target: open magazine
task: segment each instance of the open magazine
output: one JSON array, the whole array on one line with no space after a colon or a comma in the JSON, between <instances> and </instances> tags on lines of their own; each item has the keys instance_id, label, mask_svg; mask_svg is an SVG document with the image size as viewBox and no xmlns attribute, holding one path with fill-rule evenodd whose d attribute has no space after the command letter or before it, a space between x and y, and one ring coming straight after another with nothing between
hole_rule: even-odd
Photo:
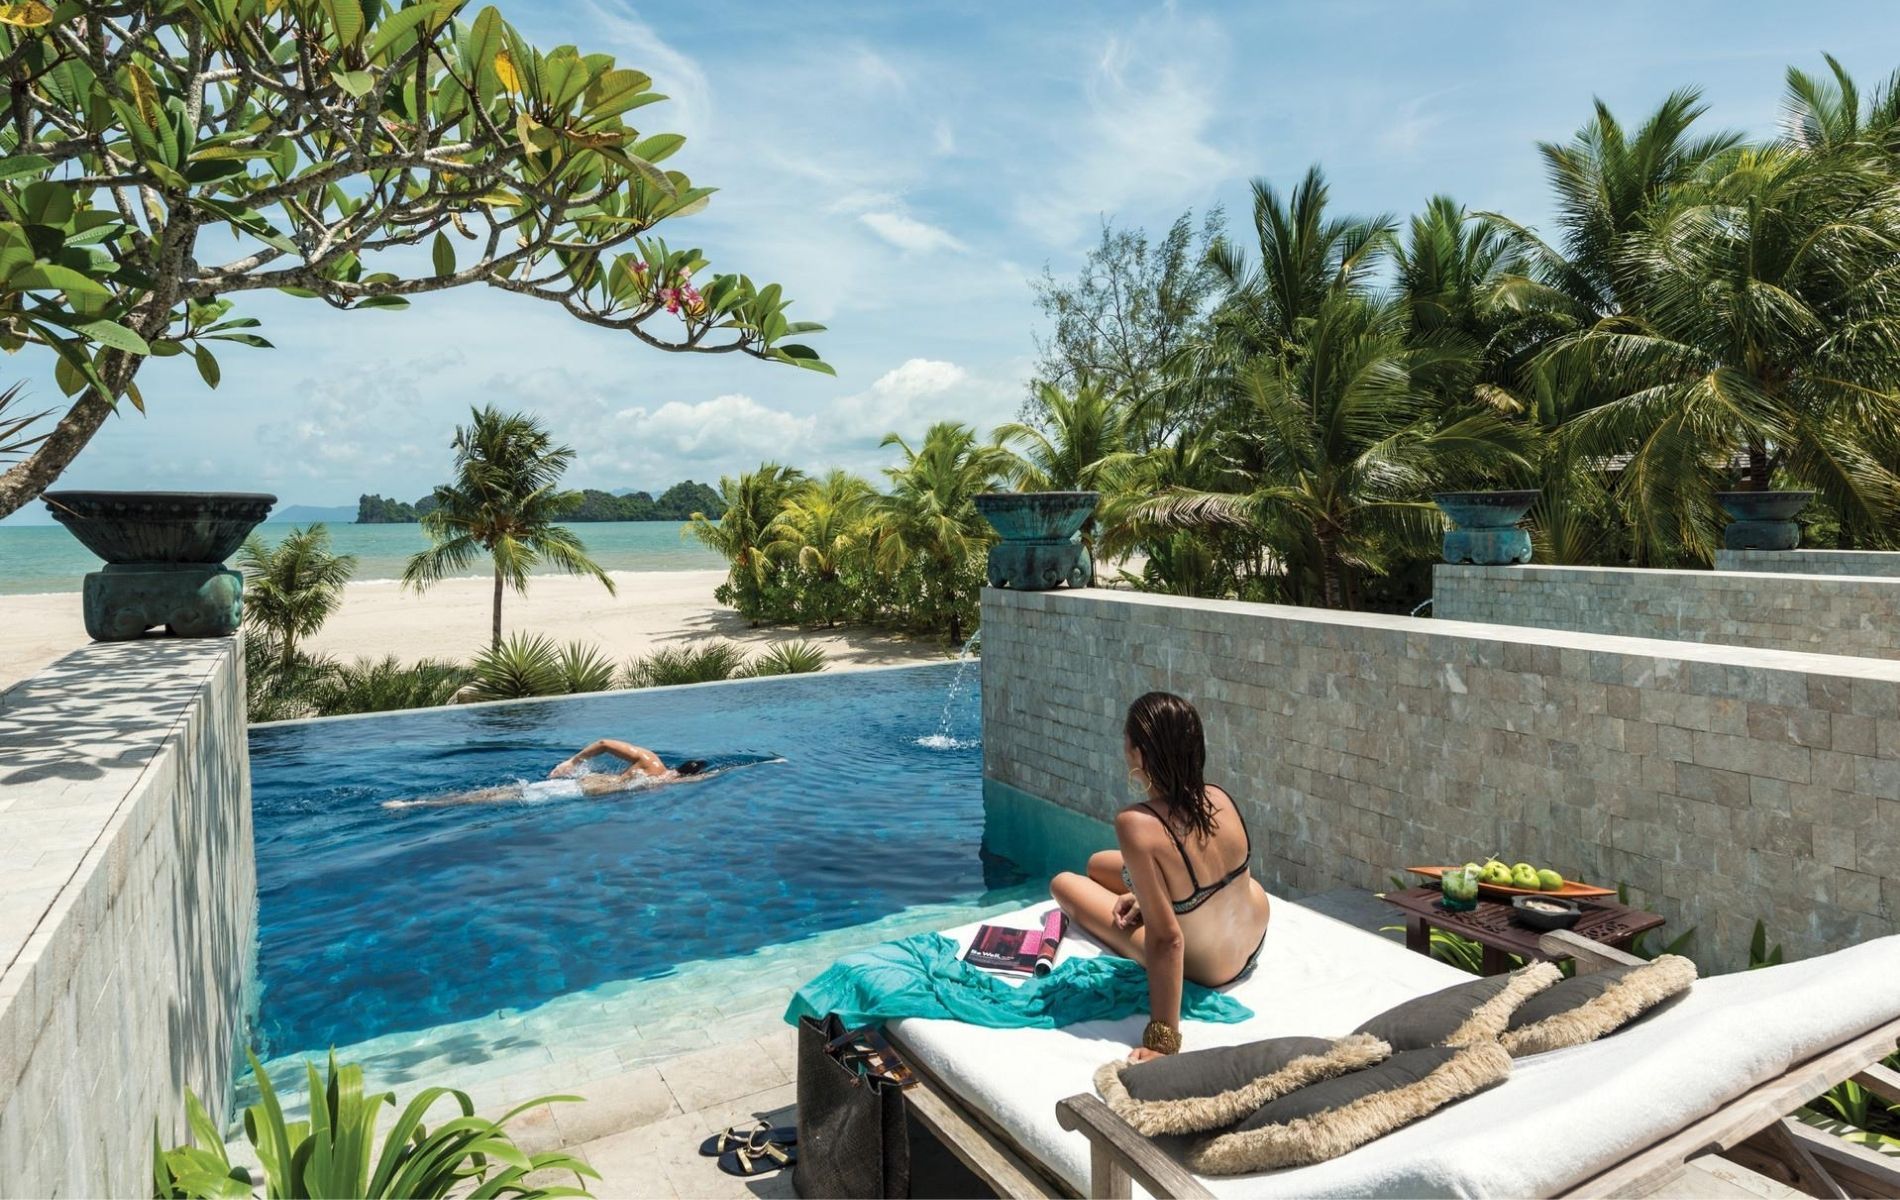
<instances>
[{"instance_id":1,"label":"open magazine","mask_svg":"<svg viewBox=\"0 0 1900 1200\"><path fill-rule=\"evenodd\" d=\"M1025 975L1046 975L1052 970L1067 926L1067 916L1058 909L1045 916L1041 929L1024 929L985 924L979 928L964 959L971 964L981 968Z\"/></svg>"}]
</instances>

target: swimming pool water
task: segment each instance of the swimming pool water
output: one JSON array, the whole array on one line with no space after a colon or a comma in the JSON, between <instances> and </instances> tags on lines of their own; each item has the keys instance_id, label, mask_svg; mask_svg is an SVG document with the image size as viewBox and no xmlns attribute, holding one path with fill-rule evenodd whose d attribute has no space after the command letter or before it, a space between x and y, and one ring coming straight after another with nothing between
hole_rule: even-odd
<instances>
[{"instance_id":1,"label":"swimming pool water","mask_svg":"<svg viewBox=\"0 0 1900 1200\"><path fill-rule=\"evenodd\" d=\"M1028 879L1013 862L986 851L974 686L959 700L952 748L919 746L918 737L937 733L954 668L931 666L264 727L250 734L260 909L258 1045L267 1058L530 1007L610 981L658 978L687 962L722 959L876 920L913 906L972 900ZM734 766L702 781L608 795L462 807L386 809L382 804L542 778L555 763L599 736L650 746L669 762L692 756Z\"/></svg>"}]
</instances>

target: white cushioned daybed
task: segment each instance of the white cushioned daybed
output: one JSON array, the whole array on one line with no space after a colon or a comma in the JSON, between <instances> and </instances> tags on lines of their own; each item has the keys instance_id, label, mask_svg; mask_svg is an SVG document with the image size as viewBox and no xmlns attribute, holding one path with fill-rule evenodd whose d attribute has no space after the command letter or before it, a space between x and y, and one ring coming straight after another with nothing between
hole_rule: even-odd
<instances>
[{"instance_id":1,"label":"white cushioned daybed","mask_svg":"<svg viewBox=\"0 0 1900 1200\"><path fill-rule=\"evenodd\" d=\"M1900 940L1898 935L1785 966L1701 979L1680 1001L1602 1041L1516 1060L1510 1080L1333 1160L1302 1168L1231 1177L1193 1177L1209 1193L1222 1197L1441 1196L1552 1196L1605 1178L1608 1171L1691 1126L1797 1066L1861 1037L1878 1045L1832 1078L1845 1079L1893 1049L1892 1028L1900 1028ZM889 1032L937 1090L994 1131L1023 1158L1079 1195L1110 1195L1129 1186L1101 1178L1088 1139L1058 1123L1058 1104L1092 1089L1092 1076L1104 1062L1126 1055L1140 1037L1146 1014L1112 1022L1089 1022L1054 1030L988 1029L941 1019L892 1021ZM1187 1023L1184 1049L1196 1049L1288 1035L1340 1036L1395 1004L1472 978L1456 969L1287 900L1275 898L1271 926L1255 973L1225 990L1255 1012L1238 1025ZM1063 958L1104 952L1077 931L1064 941ZM992 920L1033 929L1049 903ZM1799 1098L1734 1136L1752 1134L1800 1103ZM976 925L944 931L966 948Z\"/></svg>"}]
</instances>

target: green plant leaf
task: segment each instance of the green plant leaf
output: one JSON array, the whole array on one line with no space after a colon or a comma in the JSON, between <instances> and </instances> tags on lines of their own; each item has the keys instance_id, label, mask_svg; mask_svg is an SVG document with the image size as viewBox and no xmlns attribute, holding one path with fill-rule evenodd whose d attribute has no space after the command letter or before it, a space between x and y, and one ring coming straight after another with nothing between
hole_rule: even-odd
<instances>
[{"instance_id":1,"label":"green plant leaf","mask_svg":"<svg viewBox=\"0 0 1900 1200\"><path fill-rule=\"evenodd\" d=\"M215 390L221 379L220 367L215 357L207 347L200 345L193 350L193 355L199 374L206 384Z\"/></svg>"},{"instance_id":2,"label":"green plant leaf","mask_svg":"<svg viewBox=\"0 0 1900 1200\"><path fill-rule=\"evenodd\" d=\"M454 274L456 267L456 259L455 250L450 240L443 231L438 230L434 236L431 249L433 267L436 277L445 277Z\"/></svg>"},{"instance_id":3,"label":"green plant leaf","mask_svg":"<svg viewBox=\"0 0 1900 1200\"><path fill-rule=\"evenodd\" d=\"M109 320L95 320L74 325L73 328L99 344L136 354L147 355L151 353L151 346L135 332L125 326Z\"/></svg>"},{"instance_id":4,"label":"green plant leaf","mask_svg":"<svg viewBox=\"0 0 1900 1200\"><path fill-rule=\"evenodd\" d=\"M50 161L37 155L23 154L0 157L0 181L43 172L50 170L52 165Z\"/></svg>"}]
</instances>

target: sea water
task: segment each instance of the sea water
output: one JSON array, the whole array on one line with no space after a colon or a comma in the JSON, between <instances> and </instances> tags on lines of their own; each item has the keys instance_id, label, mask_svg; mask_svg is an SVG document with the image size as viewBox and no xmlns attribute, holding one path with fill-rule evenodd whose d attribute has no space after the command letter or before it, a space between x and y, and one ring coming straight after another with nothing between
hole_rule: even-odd
<instances>
[{"instance_id":1,"label":"sea water","mask_svg":"<svg viewBox=\"0 0 1900 1200\"><path fill-rule=\"evenodd\" d=\"M60 525L0 525L0 594L78 592L84 574L100 569L101 562ZM691 536L682 538L683 524L675 521L574 523L571 527L593 558L609 571L678 571L722 568L723 560ZM358 561L353 577L357 581L399 580L411 555L429 546L427 537L416 524L363 525L326 523L336 553L355 555ZM267 542L276 542L297 525L271 520L256 529ZM477 559L465 572L469 577L486 576L490 570L485 559Z\"/></svg>"}]
</instances>

